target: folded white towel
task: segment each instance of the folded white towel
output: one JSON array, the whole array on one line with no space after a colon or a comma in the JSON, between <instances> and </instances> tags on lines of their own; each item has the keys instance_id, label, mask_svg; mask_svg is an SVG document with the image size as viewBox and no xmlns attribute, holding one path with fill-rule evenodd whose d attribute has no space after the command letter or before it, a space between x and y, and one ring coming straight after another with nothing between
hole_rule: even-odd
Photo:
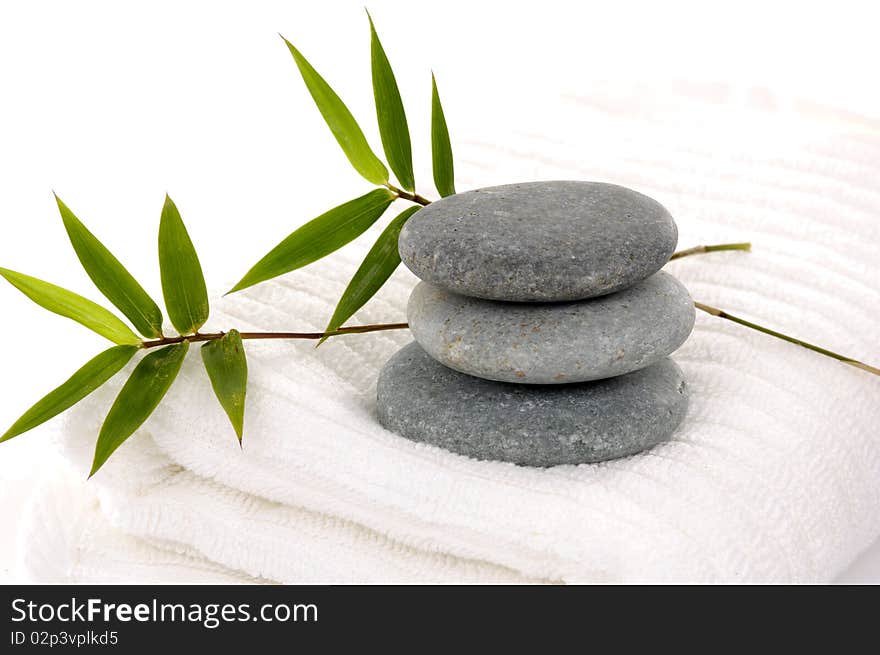
<instances>
[{"instance_id":1,"label":"folded white towel","mask_svg":"<svg viewBox=\"0 0 880 655\"><path fill-rule=\"evenodd\" d=\"M60 466L44 477L36 493L30 498L23 534L26 538L21 545L21 567L33 583L141 583L145 584L174 582L198 584L204 583L244 584L255 580L205 559L186 546L154 539L141 539L127 534L111 526L101 510L93 488L83 487L81 478Z\"/></svg>"},{"instance_id":2,"label":"folded white towel","mask_svg":"<svg viewBox=\"0 0 880 655\"><path fill-rule=\"evenodd\" d=\"M311 343L246 343L251 372L243 451L215 400L196 353L192 353L162 407L94 478L107 519L130 535L182 544L219 564L255 577L287 582L310 581L822 581L831 579L880 533L880 402L880 380L853 368L702 314L693 335L675 356L690 382L691 412L671 442L637 456L604 464L535 469L469 459L402 439L380 427L375 418L375 380L380 367L410 336L391 332L335 338L316 351ZM684 280L694 298L874 363L880 360L876 337L880 311L880 281L876 245L880 240L880 125L776 98L766 91L713 86L660 91L650 88L593 90L589 99L573 97L548 105L548 125L578 126L561 142L537 135L488 134L458 149L470 175L459 187L533 179L599 179L631 186L660 200L677 217L682 245L751 239L755 252L714 254L677 261L666 268ZM217 303L210 327L249 329L321 329L370 238L362 246ZM121 379L71 412L63 439L77 470L86 473L100 422ZM362 322L401 321L413 277L402 270L357 317Z\"/></svg>"},{"instance_id":3,"label":"folded white towel","mask_svg":"<svg viewBox=\"0 0 880 655\"><path fill-rule=\"evenodd\" d=\"M460 583L523 583L532 582L514 572L489 563L463 560L442 554L429 554L397 544L356 524L267 501L210 482L184 471L170 474L163 484L133 496L96 487L82 488L81 479L66 466L45 476L29 505L24 533L29 536L22 550L22 569L36 582L240 583L290 581L316 584L358 582L382 583L391 580L403 583L455 582ZM278 580L247 576L247 571L271 570L278 573Z\"/></svg>"}]
</instances>

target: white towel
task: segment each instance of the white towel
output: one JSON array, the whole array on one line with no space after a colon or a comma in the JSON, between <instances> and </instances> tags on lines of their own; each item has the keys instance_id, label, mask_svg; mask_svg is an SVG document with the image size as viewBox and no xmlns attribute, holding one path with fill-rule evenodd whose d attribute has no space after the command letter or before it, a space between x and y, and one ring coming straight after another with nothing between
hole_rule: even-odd
<instances>
[{"instance_id":1,"label":"white towel","mask_svg":"<svg viewBox=\"0 0 880 655\"><path fill-rule=\"evenodd\" d=\"M253 579L209 561L184 545L155 539L141 539L127 534L111 526L101 510L93 488L83 486L80 478L62 468L45 475L36 493L30 498L23 534L27 536L21 543L21 565L32 583L166 583L170 582L239 584L255 582Z\"/></svg>"},{"instance_id":2,"label":"white towel","mask_svg":"<svg viewBox=\"0 0 880 655\"><path fill-rule=\"evenodd\" d=\"M340 337L315 350L312 343L248 343L250 381L243 451L215 400L195 351L163 404L145 426L121 448L88 486L97 488L103 513L114 527L135 538L172 542L242 575L284 582L349 581L782 582L830 580L880 533L880 380L861 371L710 316L699 315L694 333L675 356L690 383L690 413L670 443L633 457L602 464L535 469L469 459L403 439L381 428L375 420L375 381L380 366L410 338L404 331ZM879 361L880 277L876 245L880 240L880 123L775 96L766 90L694 85L673 89L609 87L547 103L548 124L573 126L564 141L499 129L461 147L474 179L460 180L460 188L533 179L594 179L624 184L655 197L672 211L680 228L680 246L750 239L754 253L723 253L687 258L666 267L688 286L694 298L875 364ZM327 260L217 303L209 328L320 330L371 238ZM71 412L62 440L75 467L84 477L101 420L124 376ZM402 270L356 318L363 323L401 321L413 277Z\"/></svg>"}]
</instances>

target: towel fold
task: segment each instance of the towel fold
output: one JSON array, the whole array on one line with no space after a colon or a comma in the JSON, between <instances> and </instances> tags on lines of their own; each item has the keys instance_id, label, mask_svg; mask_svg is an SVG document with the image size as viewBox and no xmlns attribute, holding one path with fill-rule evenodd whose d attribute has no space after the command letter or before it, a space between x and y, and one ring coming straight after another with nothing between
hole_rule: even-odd
<instances>
[{"instance_id":1,"label":"towel fold","mask_svg":"<svg viewBox=\"0 0 880 655\"><path fill-rule=\"evenodd\" d=\"M194 351L161 407L90 482L105 518L132 550L153 541L216 564L218 574L287 582L797 582L830 580L880 534L880 381L864 372L713 317L699 315L693 335L675 355L692 389L689 414L671 441L637 456L601 464L535 469L475 460L407 441L381 428L375 418L375 379L382 364L410 338L406 331L336 337L316 351L311 342L247 342L250 372L244 446L240 449ZM596 179L631 186L663 202L678 220L681 245L752 240L754 253L717 253L675 261L667 267L701 301L868 361L879 362L880 282L876 245L880 240L880 124L734 88L714 85L673 89L611 87L549 103L548 125L578 125L564 140L500 130L461 147L468 177L459 187L532 179ZM208 328L250 330L321 329L370 241L369 237L324 261L218 302ZM100 422L125 376L120 376L70 413L60 441L77 471L87 472ZM414 278L402 268L356 318L363 323L401 321ZM130 580L151 579L142 566L131 569ZM121 580L123 573L109 566L106 577ZM89 548L82 534L70 547Z\"/></svg>"},{"instance_id":2,"label":"towel fold","mask_svg":"<svg viewBox=\"0 0 880 655\"><path fill-rule=\"evenodd\" d=\"M98 487L83 489L74 471L67 469L47 475L30 502L26 532L29 536L23 552L23 567L35 582L145 582L236 583L294 581L305 584L342 584L355 581L380 584L390 580L402 583L525 583L534 582L498 565L409 549L361 526L297 508L269 502L211 482L184 471L172 472L162 484L131 495ZM273 581L259 576L260 571L272 571L277 577Z\"/></svg>"},{"instance_id":3,"label":"towel fold","mask_svg":"<svg viewBox=\"0 0 880 655\"><path fill-rule=\"evenodd\" d=\"M93 488L86 487L72 471L60 467L45 475L37 491L29 500L21 547L21 567L32 582L49 584L72 583L126 583L157 584L173 582L225 584L243 584L257 581L208 560L182 544L151 538L137 538L113 527L103 513Z\"/></svg>"}]
</instances>

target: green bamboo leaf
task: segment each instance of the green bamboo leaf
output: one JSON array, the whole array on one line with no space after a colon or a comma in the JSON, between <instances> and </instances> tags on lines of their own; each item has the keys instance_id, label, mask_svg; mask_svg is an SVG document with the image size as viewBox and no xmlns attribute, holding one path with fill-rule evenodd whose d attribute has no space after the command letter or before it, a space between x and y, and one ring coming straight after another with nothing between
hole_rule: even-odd
<instances>
[{"instance_id":1,"label":"green bamboo leaf","mask_svg":"<svg viewBox=\"0 0 880 655\"><path fill-rule=\"evenodd\" d=\"M100 387L124 367L138 350L137 346L119 345L106 350L88 362L67 380L40 400L24 413L0 438L0 444L36 427L68 409Z\"/></svg>"},{"instance_id":2,"label":"green bamboo leaf","mask_svg":"<svg viewBox=\"0 0 880 655\"><path fill-rule=\"evenodd\" d=\"M103 424L97 442L90 477L96 473L118 447L136 431L149 417L161 401L177 376L185 357L189 344L185 341L155 351L144 357L138 364L118 395Z\"/></svg>"},{"instance_id":3,"label":"green bamboo leaf","mask_svg":"<svg viewBox=\"0 0 880 655\"><path fill-rule=\"evenodd\" d=\"M368 12L371 34L371 61L373 90L381 139L388 162L402 187L411 192L415 191L411 144L409 130L404 108L394 74L374 26L372 19Z\"/></svg>"},{"instance_id":4,"label":"green bamboo leaf","mask_svg":"<svg viewBox=\"0 0 880 655\"><path fill-rule=\"evenodd\" d=\"M383 185L388 182L388 172L385 166L375 155L367 142L363 132L346 106L324 79L320 76L295 46L282 36L296 63L307 87L318 108L343 151L355 169L366 179L374 184Z\"/></svg>"},{"instance_id":5,"label":"green bamboo leaf","mask_svg":"<svg viewBox=\"0 0 880 655\"><path fill-rule=\"evenodd\" d=\"M398 237L403 226L410 217L420 209L420 207L410 207L401 212L387 227L379 237L352 278L336 307L335 311L324 332L334 332L357 311L371 299L387 280L401 262L398 250ZM324 337L319 343L323 343L328 337Z\"/></svg>"},{"instance_id":6,"label":"green bamboo leaf","mask_svg":"<svg viewBox=\"0 0 880 655\"><path fill-rule=\"evenodd\" d=\"M432 72L432 105L431 118L432 122L431 129L432 151L433 175L437 191L443 198L455 194L454 181L454 170L452 150L447 125L438 92L435 78Z\"/></svg>"},{"instance_id":7,"label":"green bamboo leaf","mask_svg":"<svg viewBox=\"0 0 880 655\"><path fill-rule=\"evenodd\" d=\"M221 338L205 343L201 349L202 358L216 396L232 424L240 443L242 439L248 369L246 357L240 334L237 330L231 330Z\"/></svg>"},{"instance_id":8,"label":"green bamboo leaf","mask_svg":"<svg viewBox=\"0 0 880 655\"><path fill-rule=\"evenodd\" d=\"M296 230L258 262L229 293L235 292L310 264L342 247L367 230L384 212L396 196L388 189L376 189L362 196L338 206L312 220Z\"/></svg>"},{"instance_id":9,"label":"green bamboo leaf","mask_svg":"<svg viewBox=\"0 0 880 655\"><path fill-rule=\"evenodd\" d=\"M209 306L205 281L197 254L176 206L167 194L162 212L159 233L159 261L162 287L165 303L171 322L181 335L195 332L205 323L209 314Z\"/></svg>"},{"instance_id":10,"label":"green bamboo leaf","mask_svg":"<svg viewBox=\"0 0 880 655\"><path fill-rule=\"evenodd\" d=\"M0 267L0 275L36 303L47 310L78 322L115 343L121 345L138 345L142 342L137 335L117 317L105 308L73 292L33 277Z\"/></svg>"},{"instance_id":11,"label":"green bamboo leaf","mask_svg":"<svg viewBox=\"0 0 880 655\"><path fill-rule=\"evenodd\" d=\"M56 200L63 222L71 243L83 267L96 286L132 323L143 336L157 338L162 337L162 313L157 305L128 271L114 256L85 226L56 195Z\"/></svg>"}]
</instances>

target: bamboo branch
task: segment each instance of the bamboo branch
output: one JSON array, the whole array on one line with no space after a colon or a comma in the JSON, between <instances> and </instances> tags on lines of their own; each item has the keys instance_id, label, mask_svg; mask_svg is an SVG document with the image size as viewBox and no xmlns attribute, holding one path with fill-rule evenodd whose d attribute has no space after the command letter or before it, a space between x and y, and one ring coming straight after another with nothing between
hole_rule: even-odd
<instances>
[{"instance_id":1,"label":"bamboo branch","mask_svg":"<svg viewBox=\"0 0 880 655\"><path fill-rule=\"evenodd\" d=\"M408 328L408 323L392 323L390 324L378 324L359 326L342 327L336 330L328 332L241 332L240 337L244 340L261 340L278 339L295 340L299 339L312 340L317 340L330 336L339 336L349 334L357 334L381 331L404 329ZM181 343L185 341L190 343L203 342L221 339L226 333L221 332L217 333L199 333L191 335L178 336L152 340L142 342L142 347L146 349Z\"/></svg>"},{"instance_id":2,"label":"bamboo branch","mask_svg":"<svg viewBox=\"0 0 880 655\"><path fill-rule=\"evenodd\" d=\"M801 340L751 322L728 313L720 309L698 302L693 302L696 308L713 316L727 320L787 342L794 344L828 357L832 358L870 373L880 376L880 369L854 359Z\"/></svg>"},{"instance_id":3,"label":"bamboo branch","mask_svg":"<svg viewBox=\"0 0 880 655\"><path fill-rule=\"evenodd\" d=\"M742 243L733 243L710 245L703 245L697 246L684 250L676 252L670 257L669 261L692 255L699 254L722 251L730 251L734 250L747 251L751 251L751 243L744 242Z\"/></svg>"}]
</instances>

